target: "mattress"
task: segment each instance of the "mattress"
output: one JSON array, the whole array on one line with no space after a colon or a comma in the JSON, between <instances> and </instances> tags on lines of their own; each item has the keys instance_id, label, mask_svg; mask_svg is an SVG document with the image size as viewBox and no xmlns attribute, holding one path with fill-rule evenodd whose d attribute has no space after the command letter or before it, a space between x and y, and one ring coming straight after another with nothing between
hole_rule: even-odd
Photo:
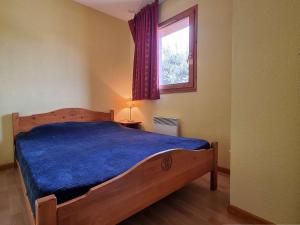
<instances>
[{"instance_id":1,"label":"mattress","mask_svg":"<svg viewBox=\"0 0 300 225\"><path fill-rule=\"evenodd\" d=\"M206 149L210 147L209 143L205 140L177 137L142 131L140 130L123 127L116 123L107 121L105 122L78 122L56 123L41 126L34 128L28 132L18 134L16 140L16 156L20 166L28 196L33 213L35 212L35 200L54 193L59 204L84 194L92 187L108 180L123 173L145 158L151 155L168 149L181 148L193 150L200 149Z\"/></svg>"}]
</instances>

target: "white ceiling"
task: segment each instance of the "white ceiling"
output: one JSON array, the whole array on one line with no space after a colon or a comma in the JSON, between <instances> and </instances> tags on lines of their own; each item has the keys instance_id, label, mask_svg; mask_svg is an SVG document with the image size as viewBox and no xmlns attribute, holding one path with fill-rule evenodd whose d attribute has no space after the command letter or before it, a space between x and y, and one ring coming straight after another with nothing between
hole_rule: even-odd
<instances>
[{"instance_id":1,"label":"white ceiling","mask_svg":"<svg viewBox=\"0 0 300 225\"><path fill-rule=\"evenodd\" d=\"M143 7L150 3L154 2L154 0L72 0L74 1L97 10L126 21L132 18L133 18L134 14L136 13Z\"/></svg>"}]
</instances>

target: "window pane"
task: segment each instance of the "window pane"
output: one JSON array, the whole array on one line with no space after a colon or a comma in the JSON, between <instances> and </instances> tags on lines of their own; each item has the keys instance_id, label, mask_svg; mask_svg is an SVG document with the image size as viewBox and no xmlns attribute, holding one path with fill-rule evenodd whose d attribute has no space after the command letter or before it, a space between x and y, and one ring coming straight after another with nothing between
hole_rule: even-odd
<instances>
[{"instance_id":1,"label":"window pane","mask_svg":"<svg viewBox=\"0 0 300 225\"><path fill-rule=\"evenodd\" d=\"M189 33L188 18L184 21L179 21L178 23L172 24L173 28L168 27L168 30L173 32L163 32L167 35L161 35L160 38L160 84L163 85L183 83L189 82L189 66L188 62L189 50Z\"/></svg>"}]
</instances>

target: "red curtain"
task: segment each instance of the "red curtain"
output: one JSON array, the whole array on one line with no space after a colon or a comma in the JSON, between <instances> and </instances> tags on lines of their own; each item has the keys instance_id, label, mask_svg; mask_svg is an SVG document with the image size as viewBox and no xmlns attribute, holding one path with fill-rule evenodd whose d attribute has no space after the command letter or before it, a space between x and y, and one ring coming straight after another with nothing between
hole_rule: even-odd
<instances>
[{"instance_id":1,"label":"red curtain","mask_svg":"<svg viewBox=\"0 0 300 225\"><path fill-rule=\"evenodd\" d=\"M157 42L158 20L158 0L154 0L156 1L154 3L143 8L133 19L129 21L129 25L133 38L135 45L134 64L133 73L132 100L142 100L147 99L154 100L160 98L159 88L159 84L157 62Z\"/></svg>"}]
</instances>

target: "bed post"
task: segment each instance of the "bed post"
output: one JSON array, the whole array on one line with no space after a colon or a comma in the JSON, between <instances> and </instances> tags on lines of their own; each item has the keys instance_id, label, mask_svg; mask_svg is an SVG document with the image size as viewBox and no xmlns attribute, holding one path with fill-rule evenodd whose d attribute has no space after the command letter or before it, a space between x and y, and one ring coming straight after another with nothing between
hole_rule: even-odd
<instances>
[{"instance_id":1,"label":"bed post","mask_svg":"<svg viewBox=\"0 0 300 225\"><path fill-rule=\"evenodd\" d=\"M114 110L110 110L111 119L110 117L111 121L114 121Z\"/></svg>"},{"instance_id":2,"label":"bed post","mask_svg":"<svg viewBox=\"0 0 300 225\"><path fill-rule=\"evenodd\" d=\"M15 169L17 167L16 158L15 140L17 134L19 130L19 114L17 113L12 113L12 120L13 132L14 150L14 165Z\"/></svg>"},{"instance_id":3,"label":"bed post","mask_svg":"<svg viewBox=\"0 0 300 225\"><path fill-rule=\"evenodd\" d=\"M210 173L210 190L214 191L217 190L217 186L218 182L217 183L218 176L217 178L218 172L218 142L213 142L211 145L211 146L213 150L213 162L212 169Z\"/></svg>"},{"instance_id":4,"label":"bed post","mask_svg":"<svg viewBox=\"0 0 300 225\"><path fill-rule=\"evenodd\" d=\"M57 201L55 195L50 195L36 200L36 221L35 225L57 225Z\"/></svg>"}]
</instances>

